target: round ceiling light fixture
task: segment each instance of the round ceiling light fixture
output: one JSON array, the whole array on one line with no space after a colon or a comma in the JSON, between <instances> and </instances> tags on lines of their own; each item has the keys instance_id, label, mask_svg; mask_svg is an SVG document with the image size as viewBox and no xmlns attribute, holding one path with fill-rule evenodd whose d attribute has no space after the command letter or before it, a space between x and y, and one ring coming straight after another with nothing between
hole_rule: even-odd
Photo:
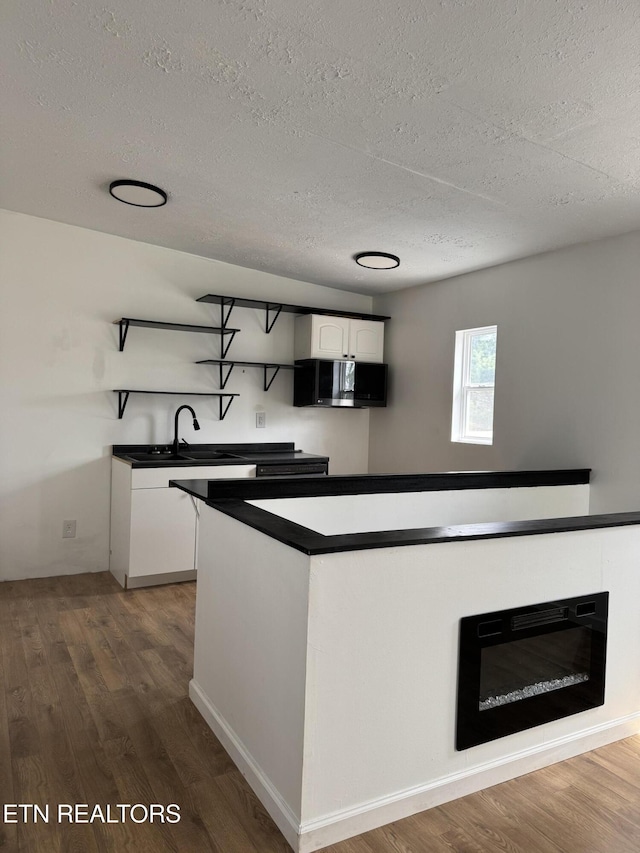
<instances>
[{"instance_id":1,"label":"round ceiling light fixture","mask_svg":"<svg viewBox=\"0 0 640 853\"><path fill-rule=\"evenodd\" d=\"M117 200L130 205L150 208L162 206L167 203L167 193L158 187L150 184L133 180L124 179L113 181L109 187L110 194Z\"/></svg>"},{"instance_id":2,"label":"round ceiling light fixture","mask_svg":"<svg viewBox=\"0 0 640 853\"><path fill-rule=\"evenodd\" d=\"M356 263L363 267L371 269L386 270L397 268L400 264L400 259L396 256L392 254L380 252L363 252L353 256Z\"/></svg>"}]
</instances>

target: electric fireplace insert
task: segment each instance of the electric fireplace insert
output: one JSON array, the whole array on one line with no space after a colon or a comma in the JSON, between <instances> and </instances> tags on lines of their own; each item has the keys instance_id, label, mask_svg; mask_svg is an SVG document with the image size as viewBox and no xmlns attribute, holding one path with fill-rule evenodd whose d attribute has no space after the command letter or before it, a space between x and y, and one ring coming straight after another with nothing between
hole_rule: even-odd
<instances>
[{"instance_id":1,"label":"electric fireplace insert","mask_svg":"<svg viewBox=\"0 0 640 853\"><path fill-rule=\"evenodd\" d=\"M608 592L597 594L542 603L462 618L460 624L456 749L461 750L604 704Z\"/></svg>"}]
</instances>

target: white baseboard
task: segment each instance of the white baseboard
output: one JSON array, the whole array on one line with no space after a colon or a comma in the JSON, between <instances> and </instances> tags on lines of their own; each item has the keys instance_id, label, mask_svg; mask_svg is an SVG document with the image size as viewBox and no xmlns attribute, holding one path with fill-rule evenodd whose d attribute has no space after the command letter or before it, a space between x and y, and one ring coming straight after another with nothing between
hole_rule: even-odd
<instances>
[{"instance_id":1,"label":"white baseboard","mask_svg":"<svg viewBox=\"0 0 640 853\"><path fill-rule=\"evenodd\" d=\"M529 749L414 788L302 824L298 853L309 853L378 827L493 786L624 738L640 733L640 712L626 717L581 731Z\"/></svg>"},{"instance_id":2,"label":"white baseboard","mask_svg":"<svg viewBox=\"0 0 640 853\"><path fill-rule=\"evenodd\" d=\"M292 848L297 851L299 847L299 820L293 813L231 728L201 689L193 678L189 684L189 695L192 701L211 729L219 740L268 812Z\"/></svg>"},{"instance_id":3,"label":"white baseboard","mask_svg":"<svg viewBox=\"0 0 640 853\"><path fill-rule=\"evenodd\" d=\"M443 778L301 824L238 738L193 679L189 687L189 695L205 720L227 751L269 813L291 847L298 853L310 853L381 826L575 756L627 737L640 733L640 712L595 726Z\"/></svg>"},{"instance_id":4,"label":"white baseboard","mask_svg":"<svg viewBox=\"0 0 640 853\"><path fill-rule=\"evenodd\" d=\"M158 574L137 576L132 577L127 575L125 578L126 589L140 588L157 585L163 585L181 582L192 581L197 579L197 570L182 571ZM119 580L118 576L115 577Z\"/></svg>"}]
</instances>

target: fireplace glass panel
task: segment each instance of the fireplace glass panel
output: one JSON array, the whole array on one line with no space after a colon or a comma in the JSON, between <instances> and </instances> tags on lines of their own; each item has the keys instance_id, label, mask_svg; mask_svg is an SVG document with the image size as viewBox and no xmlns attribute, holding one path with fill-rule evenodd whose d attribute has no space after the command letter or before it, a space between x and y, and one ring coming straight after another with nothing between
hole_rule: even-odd
<instances>
[{"instance_id":1,"label":"fireplace glass panel","mask_svg":"<svg viewBox=\"0 0 640 853\"><path fill-rule=\"evenodd\" d=\"M577 627L562 632L561 637L556 633L523 639L481 649L479 710L483 711L583 682L588 680L591 663L591 629L584 627Z\"/></svg>"}]
</instances>

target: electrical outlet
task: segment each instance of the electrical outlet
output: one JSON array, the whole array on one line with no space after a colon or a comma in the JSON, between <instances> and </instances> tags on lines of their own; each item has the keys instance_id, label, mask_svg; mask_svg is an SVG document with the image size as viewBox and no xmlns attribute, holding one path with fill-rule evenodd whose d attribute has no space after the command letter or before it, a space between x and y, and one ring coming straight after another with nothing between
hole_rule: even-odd
<instances>
[{"instance_id":1,"label":"electrical outlet","mask_svg":"<svg viewBox=\"0 0 640 853\"><path fill-rule=\"evenodd\" d=\"M62 538L76 538L76 520L64 520L63 525Z\"/></svg>"},{"instance_id":2,"label":"electrical outlet","mask_svg":"<svg viewBox=\"0 0 640 853\"><path fill-rule=\"evenodd\" d=\"M256 414L256 428L265 428L266 424L266 411L257 411Z\"/></svg>"}]
</instances>

